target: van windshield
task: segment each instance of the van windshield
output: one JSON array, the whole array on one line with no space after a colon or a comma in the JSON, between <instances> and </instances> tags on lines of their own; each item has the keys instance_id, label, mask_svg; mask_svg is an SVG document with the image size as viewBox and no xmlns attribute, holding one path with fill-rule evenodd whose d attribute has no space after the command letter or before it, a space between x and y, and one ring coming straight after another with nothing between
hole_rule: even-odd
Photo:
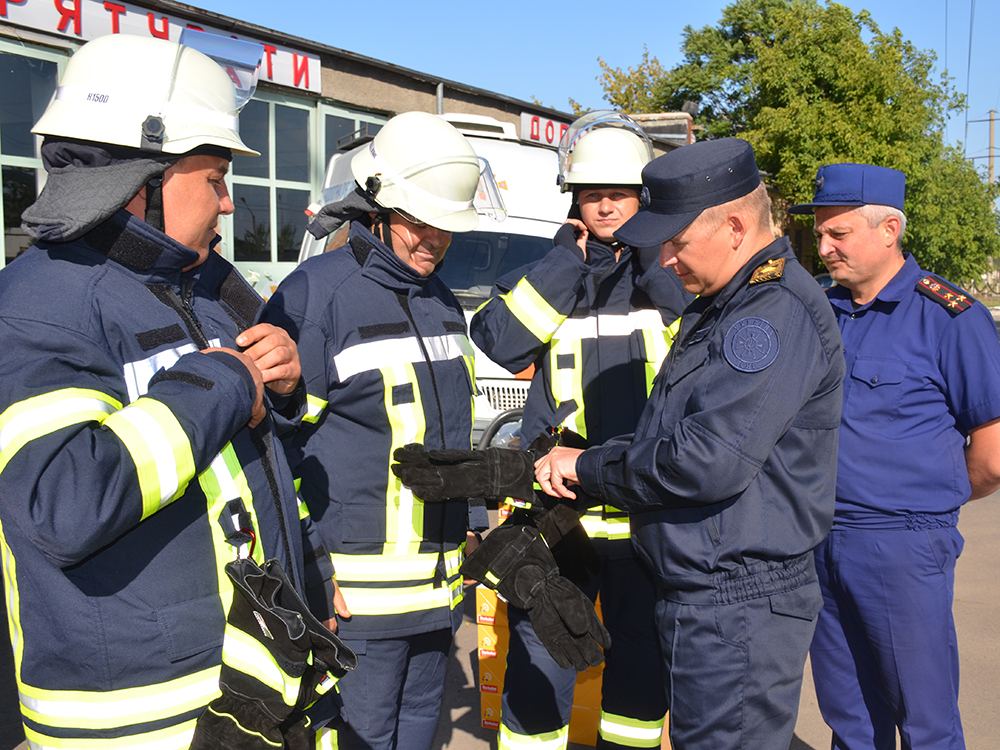
<instances>
[{"instance_id":1,"label":"van windshield","mask_svg":"<svg viewBox=\"0 0 1000 750\"><path fill-rule=\"evenodd\" d=\"M494 282L499 278L525 265L540 259L552 249L552 240L534 236L476 231L454 234L443 263L438 269L438 275L455 294L465 309L475 309L489 298Z\"/></svg>"}]
</instances>

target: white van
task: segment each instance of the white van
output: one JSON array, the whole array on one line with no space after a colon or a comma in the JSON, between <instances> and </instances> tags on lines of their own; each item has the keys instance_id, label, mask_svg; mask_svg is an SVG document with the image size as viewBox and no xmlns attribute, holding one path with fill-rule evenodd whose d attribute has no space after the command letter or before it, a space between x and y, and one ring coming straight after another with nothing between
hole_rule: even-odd
<instances>
[{"instance_id":1,"label":"white van","mask_svg":"<svg viewBox=\"0 0 1000 750\"><path fill-rule=\"evenodd\" d=\"M463 306L467 320L488 297L497 278L544 256L552 248L552 238L567 216L571 202L571 193L560 193L557 185L558 161L556 149L521 142L514 125L485 116L446 114L442 116L466 136L477 153L488 160L506 206L507 218L500 224L482 216L477 231L455 234L438 274L453 291ZM523 407L530 381L530 371L515 377L493 362L476 348L476 372L479 395L476 399L476 421L473 437L475 444L496 418ZM321 199L312 209L343 198L356 187L349 161L363 144L332 156L328 167ZM347 235L343 229L319 241L306 232L298 262L343 244Z\"/></svg>"}]
</instances>

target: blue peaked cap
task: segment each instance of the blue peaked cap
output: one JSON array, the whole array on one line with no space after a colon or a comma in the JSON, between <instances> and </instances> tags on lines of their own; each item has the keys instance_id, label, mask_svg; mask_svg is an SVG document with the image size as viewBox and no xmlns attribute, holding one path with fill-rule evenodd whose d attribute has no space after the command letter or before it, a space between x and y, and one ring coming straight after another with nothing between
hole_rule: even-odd
<instances>
[{"instance_id":1,"label":"blue peaked cap","mask_svg":"<svg viewBox=\"0 0 1000 750\"><path fill-rule=\"evenodd\" d=\"M698 142L672 151L649 162L642 170L642 208L613 234L616 239L633 247L657 246L679 234L707 208L727 203L750 193L760 184L760 176L752 148L748 142L734 138Z\"/></svg>"},{"instance_id":2,"label":"blue peaked cap","mask_svg":"<svg viewBox=\"0 0 1000 750\"><path fill-rule=\"evenodd\" d=\"M840 163L820 167L816 176L814 201L810 203L791 206L787 212L791 214L812 214L817 206L833 206L887 205L903 211L906 178L903 172L890 168L864 164Z\"/></svg>"}]
</instances>

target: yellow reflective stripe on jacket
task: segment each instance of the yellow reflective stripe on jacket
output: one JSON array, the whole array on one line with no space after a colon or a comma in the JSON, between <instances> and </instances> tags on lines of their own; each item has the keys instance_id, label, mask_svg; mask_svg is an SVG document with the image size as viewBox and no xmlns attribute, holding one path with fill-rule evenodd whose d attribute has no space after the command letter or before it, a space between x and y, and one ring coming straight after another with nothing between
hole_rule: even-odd
<instances>
[{"instance_id":1,"label":"yellow reflective stripe on jacket","mask_svg":"<svg viewBox=\"0 0 1000 750\"><path fill-rule=\"evenodd\" d=\"M88 739L53 737L45 735L28 727L24 728L28 746L32 750L187 750L192 741L196 720L191 720L178 725L159 730L111 739Z\"/></svg>"},{"instance_id":2,"label":"yellow reflective stripe on jacket","mask_svg":"<svg viewBox=\"0 0 1000 750\"><path fill-rule=\"evenodd\" d=\"M428 581L433 579L439 556L437 552L426 552L406 555L369 555L331 554L331 559L337 572L338 581L363 582ZM455 549L445 552L444 557L446 574L449 578L458 573L462 560L462 549Z\"/></svg>"},{"instance_id":3,"label":"yellow reflective stripe on jacket","mask_svg":"<svg viewBox=\"0 0 1000 750\"><path fill-rule=\"evenodd\" d=\"M645 379L647 395L651 392L653 380L657 374L680 328L681 318L677 318L673 323L664 330L647 329L643 331L643 335L647 361L646 366Z\"/></svg>"},{"instance_id":4,"label":"yellow reflective stripe on jacket","mask_svg":"<svg viewBox=\"0 0 1000 750\"><path fill-rule=\"evenodd\" d=\"M189 440L175 417L167 406L151 398L144 397L107 417L103 425L116 433L128 450L137 470L143 501L142 519L146 518L181 495L194 474L195 467Z\"/></svg>"},{"instance_id":5,"label":"yellow reflective stripe on jacket","mask_svg":"<svg viewBox=\"0 0 1000 750\"><path fill-rule=\"evenodd\" d=\"M339 750L339 746L337 730L323 727L315 734L315 750Z\"/></svg>"},{"instance_id":6,"label":"yellow reflective stripe on jacket","mask_svg":"<svg viewBox=\"0 0 1000 750\"><path fill-rule=\"evenodd\" d=\"M660 747L665 720L665 716L653 721L643 721L625 716L610 714L602 710L599 728L599 733L602 738L609 742L629 747L642 748L656 748Z\"/></svg>"},{"instance_id":7,"label":"yellow reflective stripe on jacket","mask_svg":"<svg viewBox=\"0 0 1000 750\"><path fill-rule=\"evenodd\" d=\"M498 741L498 750L566 750L568 743L568 725L554 731L532 735L518 734L509 729L505 724L501 724Z\"/></svg>"},{"instance_id":8,"label":"yellow reflective stripe on jacket","mask_svg":"<svg viewBox=\"0 0 1000 750\"><path fill-rule=\"evenodd\" d=\"M77 691L47 690L19 683L22 711L26 717L39 724L52 727L100 730L167 719L200 708L221 694L218 686L220 667L213 667L190 675L159 684L109 691Z\"/></svg>"},{"instance_id":9,"label":"yellow reflective stripe on jacket","mask_svg":"<svg viewBox=\"0 0 1000 750\"><path fill-rule=\"evenodd\" d=\"M448 606L452 610L462 599L462 578L446 581L441 586L435 586L431 583L414 586L397 586L382 588L371 588L353 587L343 581L340 571L338 571L338 585L353 615L377 615L398 614Z\"/></svg>"},{"instance_id":10,"label":"yellow reflective stripe on jacket","mask_svg":"<svg viewBox=\"0 0 1000 750\"><path fill-rule=\"evenodd\" d=\"M280 695L287 706L294 706L299 693L301 678L291 676L284 671L272 655L261 642L239 629L232 626L227 623L222 653L222 659L225 664L256 679Z\"/></svg>"},{"instance_id":11,"label":"yellow reflective stripe on jacket","mask_svg":"<svg viewBox=\"0 0 1000 750\"><path fill-rule=\"evenodd\" d=\"M67 388L27 399L9 406L0 416L0 472L4 469L11 458L27 443L70 425L91 421L103 423L109 415L120 409L122 404L106 394L91 389Z\"/></svg>"},{"instance_id":12,"label":"yellow reflective stripe on jacket","mask_svg":"<svg viewBox=\"0 0 1000 750\"><path fill-rule=\"evenodd\" d=\"M317 423L328 404L328 401L319 398L308 393L306 397L307 405L307 413L301 420L307 423Z\"/></svg>"},{"instance_id":13,"label":"yellow reflective stripe on jacket","mask_svg":"<svg viewBox=\"0 0 1000 750\"><path fill-rule=\"evenodd\" d=\"M533 288L526 278L522 278L512 290L501 297L515 318L519 321L542 343L546 343L567 317L559 313Z\"/></svg>"},{"instance_id":14,"label":"yellow reflective stripe on jacket","mask_svg":"<svg viewBox=\"0 0 1000 750\"><path fill-rule=\"evenodd\" d=\"M590 538L625 539L630 538L630 528L628 516L624 512L609 506L602 506L588 510L581 518L581 523Z\"/></svg>"},{"instance_id":15,"label":"yellow reflective stripe on jacket","mask_svg":"<svg viewBox=\"0 0 1000 750\"><path fill-rule=\"evenodd\" d=\"M470 445L472 445L472 441L476 415L476 398L478 391L475 378L475 359L474 350L467 355L463 355L463 357L470 380L470 409L471 419L469 425L469 437Z\"/></svg>"},{"instance_id":16,"label":"yellow reflective stripe on jacket","mask_svg":"<svg viewBox=\"0 0 1000 750\"><path fill-rule=\"evenodd\" d=\"M229 442L199 477L199 483L206 497L207 513L205 521L209 527L213 542L220 599L223 612L227 614L232 601L233 589L232 583L224 569L226 564L249 552L246 543L237 550L229 543L218 520L223 514L229 512L227 505L230 500L241 498L246 511L250 514L255 534L258 526L253 504L253 497L234 447ZM257 543L254 547L253 559L260 564L264 563L263 545Z\"/></svg>"},{"instance_id":17,"label":"yellow reflective stripe on jacket","mask_svg":"<svg viewBox=\"0 0 1000 750\"><path fill-rule=\"evenodd\" d=\"M2 523L0 523L0 562L2 570L7 617L7 621L14 658L15 673L19 676L23 655L23 634L20 625L20 598L17 586L17 563L7 543Z\"/></svg>"},{"instance_id":18,"label":"yellow reflective stripe on jacket","mask_svg":"<svg viewBox=\"0 0 1000 750\"><path fill-rule=\"evenodd\" d=\"M579 407L584 404L583 391L583 362L582 339L576 337L562 338L562 327L559 328L560 337L551 339L549 352L551 391L556 403L560 404L574 399ZM578 408L564 419L562 425L574 431L582 437L586 438L587 432L585 413L584 408ZM560 357L572 361L572 366L559 367Z\"/></svg>"},{"instance_id":19,"label":"yellow reflective stripe on jacket","mask_svg":"<svg viewBox=\"0 0 1000 750\"><path fill-rule=\"evenodd\" d=\"M407 555L417 552L423 536L423 502L416 498L390 470L394 450L407 444L423 442L426 428L422 403L415 370L411 363L403 363L382 369L384 388L384 404L392 432L391 444L385 461L386 475L386 541L383 554L394 555ZM406 384L411 384L414 399L411 403L393 404L393 389Z\"/></svg>"}]
</instances>

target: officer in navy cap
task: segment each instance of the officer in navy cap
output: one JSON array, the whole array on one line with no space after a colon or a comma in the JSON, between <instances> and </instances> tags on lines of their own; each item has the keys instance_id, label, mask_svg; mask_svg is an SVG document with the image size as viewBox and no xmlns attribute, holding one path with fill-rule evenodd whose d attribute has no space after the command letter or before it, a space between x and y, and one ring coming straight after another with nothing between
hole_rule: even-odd
<instances>
[{"instance_id":1,"label":"officer in navy cap","mask_svg":"<svg viewBox=\"0 0 1000 750\"><path fill-rule=\"evenodd\" d=\"M633 543L658 580L656 619L662 646L673 749L788 748L793 734L806 655L822 601L812 551L829 530L833 512L837 446L844 364L836 321L819 286L797 262L786 238L774 239L770 226L770 203L749 144L736 138L690 144L650 162L642 172L644 207L614 235L632 246L661 245L660 262L678 275L686 290L700 295L684 312L680 332L661 370L635 433L583 451L557 447L535 464L536 481L550 495L625 508L630 514Z\"/></svg>"},{"instance_id":2,"label":"officer in navy cap","mask_svg":"<svg viewBox=\"0 0 1000 750\"><path fill-rule=\"evenodd\" d=\"M810 655L820 709L833 731L832 748L895 748L897 729L905 748L965 748L958 706L959 662L952 608L955 563L964 542L956 527L961 504L992 493L1000 484L1000 347L994 322L985 307L948 282L921 269L912 255L903 252L905 175L897 170L863 164L833 164L818 169L814 202L790 208L792 214L813 213L820 255L837 285L827 292L842 333L846 365L833 530L815 552L824 601Z\"/></svg>"}]
</instances>

